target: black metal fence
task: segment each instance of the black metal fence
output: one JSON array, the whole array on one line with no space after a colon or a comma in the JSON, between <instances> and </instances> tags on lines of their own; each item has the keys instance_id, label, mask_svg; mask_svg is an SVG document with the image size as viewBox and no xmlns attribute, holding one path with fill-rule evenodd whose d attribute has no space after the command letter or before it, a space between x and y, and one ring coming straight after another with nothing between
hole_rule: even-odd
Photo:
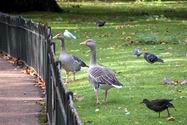
<instances>
[{"instance_id":1,"label":"black metal fence","mask_svg":"<svg viewBox=\"0 0 187 125\"><path fill-rule=\"evenodd\" d=\"M54 54L54 45L51 41L51 32L50 28L46 25L34 23L30 20L25 19L20 16L10 16L4 13L0 13L0 51L4 51L15 57L20 59L24 61L29 65L35 69L43 79L45 81L46 89L46 104L48 121L49 125L80 125L82 124L80 120L79 116L74 106L72 92L68 92L63 83L61 79L60 68L58 63L56 62Z\"/></svg>"}]
</instances>

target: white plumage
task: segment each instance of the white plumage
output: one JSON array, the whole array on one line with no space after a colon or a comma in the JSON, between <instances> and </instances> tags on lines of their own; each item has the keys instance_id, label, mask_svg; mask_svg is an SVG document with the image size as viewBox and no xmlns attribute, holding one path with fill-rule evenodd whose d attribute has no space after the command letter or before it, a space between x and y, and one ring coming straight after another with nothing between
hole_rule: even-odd
<instances>
[{"instance_id":1,"label":"white plumage","mask_svg":"<svg viewBox=\"0 0 187 125\"><path fill-rule=\"evenodd\" d=\"M72 39L76 39L76 36L72 34L72 33L67 30L65 30L63 34L65 38Z\"/></svg>"}]
</instances>

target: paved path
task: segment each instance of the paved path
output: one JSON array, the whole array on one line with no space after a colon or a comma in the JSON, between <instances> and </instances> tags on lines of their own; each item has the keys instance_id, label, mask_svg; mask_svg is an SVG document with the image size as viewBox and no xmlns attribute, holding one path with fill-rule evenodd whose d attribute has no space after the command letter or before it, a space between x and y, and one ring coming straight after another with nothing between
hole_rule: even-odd
<instances>
[{"instance_id":1,"label":"paved path","mask_svg":"<svg viewBox=\"0 0 187 125\"><path fill-rule=\"evenodd\" d=\"M34 79L30 76L21 72L21 69L17 68L11 64L0 58L0 125L39 125L38 116L41 109L41 107L36 102L36 101L41 100L41 96L39 88L34 85Z\"/></svg>"}]
</instances>

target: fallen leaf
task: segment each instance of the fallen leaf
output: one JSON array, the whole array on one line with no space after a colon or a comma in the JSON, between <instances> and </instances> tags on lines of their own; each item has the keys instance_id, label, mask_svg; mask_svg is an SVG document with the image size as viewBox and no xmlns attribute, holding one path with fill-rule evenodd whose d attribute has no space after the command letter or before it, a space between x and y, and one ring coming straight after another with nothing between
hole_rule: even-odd
<instances>
[{"instance_id":1,"label":"fallen leaf","mask_svg":"<svg viewBox=\"0 0 187 125\"><path fill-rule=\"evenodd\" d=\"M182 92L182 90L178 90L177 88L177 92Z\"/></svg>"},{"instance_id":2,"label":"fallen leaf","mask_svg":"<svg viewBox=\"0 0 187 125\"><path fill-rule=\"evenodd\" d=\"M98 112L99 111L98 107L96 110L95 108L95 112Z\"/></svg>"},{"instance_id":3,"label":"fallen leaf","mask_svg":"<svg viewBox=\"0 0 187 125\"><path fill-rule=\"evenodd\" d=\"M181 96L179 97L180 99L185 98L184 96Z\"/></svg>"},{"instance_id":4,"label":"fallen leaf","mask_svg":"<svg viewBox=\"0 0 187 125\"><path fill-rule=\"evenodd\" d=\"M181 85L186 84L187 84L187 80L181 80L180 83Z\"/></svg>"},{"instance_id":5,"label":"fallen leaf","mask_svg":"<svg viewBox=\"0 0 187 125\"><path fill-rule=\"evenodd\" d=\"M121 109L121 107L118 107L118 109Z\"/></svg>"},{"instance_id":6,"label":"fallen leaf","mask_svg":"<svg viewBox=\"0 0 187 125\"><path fill-rule=\"evenodd\" d=\"M171 116L166 119L169 121L175 121L175 117Z\"/></svg>"}]
</instances>

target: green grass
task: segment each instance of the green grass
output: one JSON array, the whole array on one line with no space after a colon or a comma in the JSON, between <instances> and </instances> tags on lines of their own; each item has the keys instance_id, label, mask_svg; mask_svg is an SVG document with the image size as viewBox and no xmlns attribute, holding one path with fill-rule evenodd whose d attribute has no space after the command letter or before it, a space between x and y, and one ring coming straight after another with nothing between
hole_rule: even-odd
<instances>
[{"instance_id":1,"label":"green grass","mask_svg":"<svg viewBox=\"0 0 187 125\"><path fill-rule=\"evenodd\" d=\"M78 40L66 40L66 51L79 57L87 63L89 63L89 49L78 44L88 38L91 38L97 41L97 62L114 70L119 80L125 85L121 90L113 89L109 90L109 96L107 106L103 102L97 108L95 105L95 94L90 84L87 79L87 75L86 71L78 72L76 75L77 80L67 85L68 89L74 92L78 96L83 97L83 100L79 101L75 101L76 106L82 120L85 125L156 125L160 124L165 125L187 125L187 85L164 85L161 80L165 77L173 79L187 79L187 59L186 55L187 51L187 31L186 33L187 22L185 18L187 13L187 2L156 2L150 3L120 3L116 4L104 3L72 3L68 4L64 3L60 4L65 9L66 13L33 12L20 14L35 20L33 21L48 23L52 28L53 35L59 31L63 32L66 28L78 36ZM177 111L170 109L171 114L177 119L174 121L167 121L165 116L167 116L166 112L161 113L161 118L158 118L158 114L149 110L142 104L139 103L144 99L143 98L153 99L160 98L172 98ZM164 59L165 63L148 64L142 57L136 59L132 54L132 50L137 47L143 50L152 52ZM106 26L99 28L95 28L95 20L100 19L106 20ZM71 4L81 4L80 8L71 8ZM104 91L100 90L100 100L104 100ZM56 56L58 57L60 50L60 45L58 42ZM131 113L129 114L126 113L126 108ZM64 71L61 72L64 76Z\"/></svg>"},{"instance_id":2,"label":"green grass","mask_svg":"<svg viewBox=\"0 0 187 125\"><path fill-rule=\"evenodd\" d=\"M41 109L42 108L39 115L39 121L40 125L47 125L47 120L46 109L46 105L44 104L45 105L41 105Z\"/></svg>"}]
</instances>

